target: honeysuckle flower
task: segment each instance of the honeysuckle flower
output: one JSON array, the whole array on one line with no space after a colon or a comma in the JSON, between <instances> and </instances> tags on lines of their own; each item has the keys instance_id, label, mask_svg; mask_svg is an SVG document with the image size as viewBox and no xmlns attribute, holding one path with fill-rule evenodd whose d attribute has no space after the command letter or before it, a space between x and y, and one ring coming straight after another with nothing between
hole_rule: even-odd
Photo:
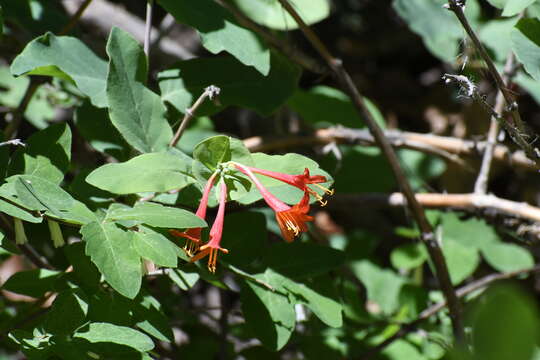
<instances>
[{"instance_id":1,"label":"honeysuckle flower","mask_svg":"<svg viewBox=\"0 0 540 360\"><path fill-rule=\"evenodd\" d=\"M251 168L238 163L235 163L236 168L243 173L248 176L258 189L266 203L273 209L276 215L276 219L280 228L283 237L287 242L291 242L302 232L307 232L307 227L306 222L312 221L314 218L306 214L309 212L309 192L305 191L304 195L300 202L291 207L277 198L265 188L252 171Z\"/></svg>"},{"instance_id":2,"label":"honeysuckle flower","mask_svg":"<svg viewBox=\"0 0 540 360\"><path fill-rule=\"evenodd\" d=\"M192 257L190 261L194 262L207 256L209 256L208 261L208 270L215 274L218 251L228 253L228 250L219 246L222 238L224 219L225 206L227 197L227 188L225 182L221 180L220 187L220 194L219 205L217 215L210 231L208 243L200 247L199 252Z\"/></svg>"},{"instance_id":3,"label":"honeysuckle flower","mask_svg":"<svg viewBox=\"0 0 540 360\"><path fill-rule=\"evenodd\" d=\"M186 243L184 249L188 256L193 256L199 249L201 238L201 234L202 228L191 228L183 232L178 231L173 229L169 230L170 234L177 237L181 237L186 239ZM208 180L203 191L202 197L197 210L195 214L202 219L205 220L208 203L209 194L214 184L215 178L218 173L214 173Z\"/></svg>"},{"instance_id":4,"label":"honeysuckle flower","mask_svg":"<svg viewBox=\"0 0 540 360\"><path fill-rule=\"evenodd\" d=\"M314 185L320 188L328 195L333 195L334 191L319 184L324 183L328 181L325 176L319 175L315 175L311 176L308 168L305 168L304 174L294 175L276 172L268 170L244 166L248 168L253 172L276 179L298 188L303 191L308 193L315 197L319 202L324 207L327 203L319 193L308 187L308 184Z\"/></svg>"}]
</instances>

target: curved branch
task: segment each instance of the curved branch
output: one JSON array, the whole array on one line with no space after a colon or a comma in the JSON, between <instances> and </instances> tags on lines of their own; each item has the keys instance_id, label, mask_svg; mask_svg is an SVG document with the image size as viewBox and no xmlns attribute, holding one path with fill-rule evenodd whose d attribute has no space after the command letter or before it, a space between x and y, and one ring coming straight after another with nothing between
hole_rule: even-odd
<instances>
[{"instance_id":1,"label":"curved branch","mask_svg":"<svg viewBox=\"0 0 540 360\"><path fill-rule=\"evenodd\" d=\"M422 322L446 307L446 301L441 302L433 305L423 311L418 318L411 322L401 325L401 327L395 334L388 338L378 345L373 348L360 359L365 360L369 360L395 341L405 336L412 331ZM509 272L491 274L470 283L456 290L457 296L461 298L475 291L486 287L496 281L513 278L521 275L540 271L540 265L533 266L535 267Z\"/></svg>"},{"instance_id":2,"label":"curved branch","mask_svg":"<svg viewBox=\"0 0 540 360\"><path fill-rule=\"evenodd\" d=\"M523 202L517 202L500 198L491 194L477 194L473 193L459 194L422 193L415 195L417 201L427 208L453 208L470 210L489 209L505 214L511 217L517 217L535 222L540 222L540 208L528 204ZM397 192L390 194L374 193L358 195L354 194L349 195L345 194L336 197L337 201L352 202L356 205L360 203L372 206L382 206L399 207L406 206L406 200L402 193Z\"/></svg>"},{"instance_id":3,"label":"curved branch","mask_svg":"<svg viewBox=\"0 0 540 360\"><path fill-rule=\"evenodd\" d=\"M385 130L384 133L391 145L397 148L406 148L434 154L456 163L463 164L459 156L477 157L483 153L487 145L487 141L474 141L451 137L394 130ZM333 143L353 145L376 146L374 139L367 130L337 127L316 130L312 135L305 136L275 137L253 137L244 139L244 144L253 152L259 151L266 152L286 149L292 147L319 145ZM511 151L508 147L501 144L496 144L493 153L493 158L512 166L518 166L529 171L538 171L540 167L527 157L523 151Z\"/></svg>"}]
</instances>

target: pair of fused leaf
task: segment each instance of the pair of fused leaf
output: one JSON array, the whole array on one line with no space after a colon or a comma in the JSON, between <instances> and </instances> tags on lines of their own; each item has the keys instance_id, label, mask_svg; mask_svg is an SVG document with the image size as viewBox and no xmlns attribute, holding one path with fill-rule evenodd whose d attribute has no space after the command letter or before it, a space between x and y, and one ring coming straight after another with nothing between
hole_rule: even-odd
<instances>
[{"instance_id":1,"label":"pair of fused leaf","mask_svg":"<svg viewBox=\"0 0 540 360\"><path fill-rule=\"evenodd\" d=\"M288 242L292 242L299 234L308 230L306 223L314 219L308 215L310 195L314 196L323 206L326 204L321 195L310 188L308 184L315 185L323 189L325 193L331 195L334 191L319 185L327 181L326 177L319 175L311 176L308 169L305 169L303 174L295 175L285 174L247 166L234 162L230 162L234 167L248 177L258 189L268 206L274 210L283 238ZM225 205L227 197L227 187L221 180L218 212L210 232L209 243L200 246L201 238L201 228L189 229L183 233L176 230L170 230L172 235L185 238L187 241L184 249L191 258L192 263L208 255L208 270L215 273L218 250L228 254L228 250L220 247L220 242L222 237ZM256 173L282 181L303 191L304 195L299 202L291 207L280 200L264 187L254 173ZM205 220L209 194L214 184L217 171L207 181L196 215Z\"/></svg>"}]
</instances>

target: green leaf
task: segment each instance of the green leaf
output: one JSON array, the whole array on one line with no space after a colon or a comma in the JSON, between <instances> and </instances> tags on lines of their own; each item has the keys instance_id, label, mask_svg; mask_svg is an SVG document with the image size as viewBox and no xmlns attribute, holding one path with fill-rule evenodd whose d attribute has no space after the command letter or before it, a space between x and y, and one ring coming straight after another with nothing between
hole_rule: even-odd
<instances>
[{"instance_id":1,"label":"green leaf","mask_svg":"<svg viewBox=\"0 0 540 360\"><path fill-rule=\"evenodd\" d=\"M158 76L159 84L163 100L169 103L182 113L193 104L207 86L212 85L218 86L221 90L219 97L219 105L211 101L207 101L197 110L197 114L210 115L231 106L247 107L256 111L262 115L268 115L273 112L287 100L293 93L297 86L300 74L300 69L281 56L275 54L271 55L271 68L268 75L264 76L255 70L242 64L232 57L227 56L208 58L200 58L179 62L171 69L161 72Z\"/></svg>"},{"instance_id":2,"label":"green leaf","mask_svg":"<svg viewBox=\"0 0 540 360\"><path fill-rule=\"evenodd\" d=\"M499 285L489 289L481 297L470 312L469 321L469 326L472 325L472 343L477 359L494 360L528 360L532 358L540 331L537 306L536 302L515 286Z\"/></svg>"},{"instance_id":3,"label":"green leaf","mask_svg":"<svg viewBox=\"0 0 540 360\"><path fill-rule=\"evenodd\" d=\"M117 291L128 298L132 299L138 294L141 284L141 263L139 254L134 250L132 240L130 234L120 229L111 223L101 224L96 222L92 222L81 227L81 233L86 244L86 254L89 255L109 284Z\"/></svg>"},{"instance_id":4,"label":"green leaf","mask_svg":"<svg viewBox=\"0 0 540 360\"><path fill-rule=\"evenodd\" d=\"M329 188L333 182L332 177L319 167L318 163L302 155L291 153L284 155L269 155L262 153L253 153L252 157L255 167L268 170L289 174L303 174L305 167L309 169L311 175L323 175L329 180L325 183L319 184ZM299 202L303 195L303 193L300 189L284 183L282 181L265 176L260 175L256 175L263 185L275 196L286 203L291 204L295 204ZM253 186L248 194L238 194L243 196L238 198L230 196L232 200L237 200L244 204L249 204L259 200L262 198L259 191ZM321 194L325 193L316 187L311 188ZM243 164L250 165L241 161Z\"/></svg>"},{"instance_id":5,"label":"green leaf","mask_svg":"<svg viewBox=\"0 0 540 360\"><path fill-rule=\"evenodd\" d=\"M63 217L59 210L68 210L73 206L74 200L70 195L57 185L45 179L31 175L16 175L7 179L8 182L0 187L0 194L1 194L17 204L31 210L47 211L59 218Z\"/></svg>"},{"instance_id":6,"label":"green leaf","mask_svg":"<svg viewBox=\"0 0 540 360\"><path fill-rule=\"evenodd\" d=\"M499 237L491 225L486 224L484 220L472 218L467 220L462 220L454 213L440 213L442 218L443 236L444 241L450 240L458 243L464 247L469 248L480 249L493 243L496 243L500 241Z\"/></svg>"},{"instance_id":7,"label":"green leaf","mask_svg":"<svg viewBox=\"0 0 540 360\"><path fill-rule=\"evenodd\" d=\"M193 152L193 156L196 161L193 162L193 175L198 179L203 187L207 180L216 169L219 164L230 161L235 161L250 166L254 164L250 153L241 140L236 139L222 135L218 135L207 139L197 145ZM235 200L244 195L249 190L251 183L242 175L240 174L225 177L230 199Z\"/></svg>"},{"instance_id":8,"label":"green leaf","mask_svg":"<svg viewBox=\"0 0 540 360\"><path fill-rule=\"evenodd\" d=\"M76 242L62 248L69 262L73 267L73 276L70 280L79 285L88 294L93 294L99 291L100 287L99 285L101 277L99 271L90 258L90 257L85 254L85 246L84 242Z\"/></svg>"},{"instance_id":9,"label":"green leaf","mask_svg":"<svg viewBox=\"0 0 540 360\"><path fill-rule=\"evenodd\" d=\"M513 16L518 14L521 12L531 4L537 0L508 0L505 5L503 11L502 16Z\"/></svg>"},{"instance_id":10,"label":"green leaf","mask_svg":"<svg viewBox=\"0 0 540 360\"><path fill-rule=\"evenodd\" d=\"M173 15L178 22L186 24L196 29L199 33L201 37L203 46L212 53L216 54L222 51L227 51L245 65L252 66L262 74L267 75L270 70L270 52L266 45L256 34L238 25L232 15L228 13L225 9L211 0L199 0L195 2L188 0L158 0L159 4L168 12Z\"/></svg>"},{"instance_id":11,"label":"green leaf","mask_svg":"<svg viewBox=\"0 0 540 360\"><path fill-rule=\"evenodd\" d=\"M326 127L334 125L340 125L352 128L359 128L365 126L364 121L359 115L351 100L346 94L339 90L331 87L321 85L313 87L307 91L301 90L297 90L288 101L288 105L306 121L314 124L318 127ZM366 98L363 98L369 111L377 123L384 128L386 127L384 117L374 104Z\"/></svg>"},{"instance_id":12,"label":"green leaf","mask_svg":"<svg viewBox=\"0 0 540 360\"><path fill-rule=\"evenodd\" d=\"M458 42L462 40L463 36L463 31L454 14L442 8L447 0L394 0L393 6L396 11L408 24L413 32L421 36L426 47L436 56L444 61L454 61L458 51ZM479 11L479 6L475 1L468 0L465 12L469 21L473 23Z\"/></svg>"},{"instance_id":13,"label":"green leaf","mask_svg":"<svg viewBox=\"0 0 540 360\"><path fill-rule=\"evenodd\" d=\"M506 4L509 0L487 0L491 5L497 8L502 9L504 8Z\"/></svg>"},{"instance_id":14,"label":"green leaf","mask_svg":"<svg viewBox=\"0 0 540 360\"><path fill-rule=\"evenodd\" d=\"M169 278L181 289L185 291L189 290L195 283L199 280L200 276L195 267L191 265L191 267L180 268L176 269L172 269L168 274Z\"/></svg>"},{"instance_id":15,"label":"green leaf","mask_svg":"<svg viewBox=\"0 0 540 360\"><path fill-rule=\"evenodd\" d=\"M13 154L8 173L13 175L18 174L24 174L33 175L50 181L57 184L63 180L64 174L69 169L71 158L71 154L72 136L70 128L66 123L62 123L49 126L45 129L35 133L31 136L25 142L27 146L19 148Z\"/></svg>"},{"instance_id":16,"label":"green leaf","mask_svg":"<svg viewBox=\"0 0 540 360\"><path fill-rule=\"evenodd\" d=\"M54 285L63 272L42 269L32 269L34 270L20 271L14 274L3 284L2 289L24 295L35 297L37 298L42 296L47 292L54 291Z\"/></svg>"},{"instance_id":17,"label":"green leaf","mask_svg":"<svg viewBox=\"0 0 540 360\"><path fill-rule=\"evenodd\" d=\"M296 30L298 26L296 22L280 4L277 0L234 0L235 4L245 14L257 23L266 27L277 30ZM330 5L328 0L289 0L289 2L298 12L302 19L307 25L311 25L320 21L326 18L330 15Z\"/></svg>"},{"instance_id":18,"label":"green leaf","mask_svg":"<svg viewBox=\"0 0 540 360\"><path fill-rule=\"evenodd\" d=\"M300 279L301 278L311 277L323 274L340 266L345 262L345 254L341 251L327 247L313 244L305 243L295 242L293 243L277 243L270 246L265 253L263 260L264 264L269 268L287 277Z\"/></svg>"},{"instance_id":19,"label":"green leaf","mask_svg":"<svg viewBox=\"0 0 540 360\"><path fill-rule=\"evenodd\" d=\"M74 117L74 121L80 133L85 139L91 147L100 152L106 153L111 155L118 159L125 159L129 148L126 143L121 137L117 129L111 123L106 109L100 109L90 105L88 102L84 102L83 104L75 109Z\"/></svg>"},{"instance_id":20,"label":"green leaf","mask_svg":"<svg viewBox=\"0 0 540 360\"><path fill-rule=\"evenodd\" d=\"M34 223L39 223L44 219L40 216L35 216L28 211L22 209L18 206L6 201L0 199L0 212L4 213L10 216L29 222ZM5 197L5 193L3 191L3 187L0 187L0 197Z\"/></svg>"},{"instance_id":21,"label":"green leaf","mask_svg":"<svg viewBox=\"0 0 540 360\"><path fill-rule=\"evenodd\" d=\"M339 301L332 283L332 279L327 275L323 275L308 283L298 283L288 280L283 286L290 291L296 298L297 303L303 304L310 308L316 316L328 326L337 328L343 326L342 313L343 307Z\"/></svg>"},{"instance_id":22,"label":"green leaf","mask_svg":"<svg viewBox=\"0 0 540 360\"><path fill-rule=\"evenodd\" d=\"M129 194L141 192L163 192L174 189L181 189L196 181L188 173L192 160L178 151L174 150L169 152L151 153L140 155L124 163L106 164L96 169L90 173L86 179L88 183L103 190L118 194Z\"/></svg>"},{"instance_id":23,"label":"green leaf","mask_svg":"<svg viewBox=\"0 0 540 360\"><path fill-rule=\"evenodd\" d=\"M32 75L44 75L58 77L62 79L74 82L81 91L90 98L93 105L100 107L107 107L107 101L105 92L107 72L107 64L93 53L89 48L76 38L65 36L58 37L51 33L47 33L28 43L23 52L16 57L11 66L11 72L16 76L27 74Z\"/></svg>"},{"instance_id":24,"label":"green leaf","mask_svg":"<svg viewBox=\"0 0 540 360\"><path fill-rule=\"evenodd\" d=\"M125 207L118 207L108 212L106 219L113 221L133 221L137 224L143 223L153 227L172 228L182 229L187 228L206 227L207 225L205 221L189 211L182 209L164 206L160 204L148 202L137 202L133 208Z\"/></svg>"},{"instance_id":25,"label":"green leaf","mask_svg":"<svg viewBox=\"0 0 540 360\"><path fill-rule=\"evenodd\" d=\"M136 233L133 234L133 245L136 251L140 256L153 262L158 265L168 267L177 267L177 254L176 246L164 236L158 233Z\"/></svg>"},{"instance_id":26,"label":"green leaf","mask_svg":"<svg viewBox=\"0 0 540 360\"><path fill-rule=\"evenodd\" d=\"M518 20L517 18L510 18L508 19L492 20L486 23L480 30L478 35L481 41L494 52L497 61L504 62L504 61L512 49L510 36L514 27Z\"/></svg>"},{"instance_id":27,"label":"green leaf","mask_svg":"<svg viewBox=\"0 0 540 360\"><path fill-rule=\"evenodd\" d=\"M141 352L145 352L154 349L154 342L146 335L136 330L123 326L119 326L107 323L92 323L83 331L77 332L74 336L74 338L78 338L86 340L92 343L113 343L130 347Z\"/></svg>"},{"instance_id":28,"label":"green leaf","mask_svg":"<svg viewBox=\"0 0 540 360\"><path fill-rule=\"evenodd\" d=\"M498 243L493 243L483 247L481 251L483 256L490 265L497 270L503 272L509 272L529 268L534 266L534 260L530 252L514 244Z\"/></svg>"},{"instance_id":29,"label":"green leaf","mask_svg":"<svg viewBox=\"0 0 540 360\"><path fill-rule=\"evenodd\" d=\"M128 143L141 152L153 152L165 149L172 137L172 131L165 117L166 109L159 96L145 86L147 71L146 57L138 42L126 32L115 27L111 32L107 44L107 53L110 58L107 79L107 95L110 118L113 124Z\"/></svg>"},{"instance_id":30,"label":"green leaf","mask_svg":"<svg viewBox=\"0 0 540 360\"><path fill-rule=\"evenodd\" d=\"M524 65L525 69L536 81L540 81L540 20L536 19L521 19L516 25L511 34L512 48L518 60Z\"/></svg>"},{"instance_id":31,"label":"green leaf","mask_svg":"<svg viewBox=\"0 0 540 360\"><path fill-rule=\"evenodd\" d=\"M243 284L241 291L241 305L247 326L263 344L267 348L276 351L282 348L288 341L294 329L295 323L295 313L293 305L289 300L287 296L281 293L269 291L261 286L248 281L247 284ZM267 283L273 282L272 277L275 275L267 271L266 273L255 275L258 279Z\"/></svg>"},{"instance_id":32,"label":"green leaf","mask_svg":"<svg viewBox=\"0 0 540 360\"><path fill-rule=\"evenodd\" d=\"M368 260L363 260L352 263L352 269L354 273L366 287L368 299L380 307L380 309L384 314L389 315L395 311L399 305L399 294L403 285L405 284L405 280L389 269L383 269Z\"/></svg>"},{"instance_id":33,"label":"green leaf","mask_svg":"<svg viewBox=\"0 0 540 360\"><path fill-rule=\"evenodd\" d=\"M417 347L406 341L401 339L398 339L383 350L381 352L385 359L392 360L399 360L403 359L412 360L427 360L427 358L420 353Z\"/></svg>"},{"instance_id":34,"label":"green leaf","mask_svg":"<svg viewBox=\"0 0 540 360\"><path fill-rule=\"evenodd\" d=\"M47 314L44 324L44 328L48 333L57 334L70 334L75 331L78 327L84 324L88 310L88 305L86 295L79 289L71 289L62 292L57 296L50 310Z\"/></svg>"},{"instance_id":35,"label":"green leaf","mask_svg":"<svg viewBox=\"0 0 540 360\"><path fill-rule=\"evenodd\" d=\"M224 229L221 245L230 250L229 254L223 255L222 259L226 262L236 266L242 267L244 265L248 265L260 257L266 243L267 234L266 227L266 221L264 215L254 212L242 212L232 214L225 216Z\"/></svg>"},{"instance_id":36,"label":"green leaf","mask_svg":"<svg viewBox=\"0 0 540 360\"><path fill-rule=\"evenodd\" d=\"M162 341L170 342L174 341L174 336L169 324L169 320L163 313L159 301L150 295L145 295L140 303L133 306L133 318L137 321L135 325L147 333Z\"/></svg>"},{"instance_id":37,"label":"green leaf","mask_svg":"<svg viewBox=\"0 0 540 360\"><path fill-rule=\"evenodd\" d=\"M409 244L406 244L398 247L393 250L390 255L391 261L393 266L397 269L411 270L420 266L428 259L428 255L427 251L422 243L413 243Z\"/></svg>"},{"instance_id":38,"label":"green leaf","mask_svg":"<svg viewBox=\"0 0 540 360\"><path fill-rule=\"evenodd\" d=\"M442 248L447 264L452 284L456 285L460 283L472 274L476 269L480 261L478 250L473 247L467 247L456 241L444 238L443 239L443 244Z\"/></svg>"}]
</instances>

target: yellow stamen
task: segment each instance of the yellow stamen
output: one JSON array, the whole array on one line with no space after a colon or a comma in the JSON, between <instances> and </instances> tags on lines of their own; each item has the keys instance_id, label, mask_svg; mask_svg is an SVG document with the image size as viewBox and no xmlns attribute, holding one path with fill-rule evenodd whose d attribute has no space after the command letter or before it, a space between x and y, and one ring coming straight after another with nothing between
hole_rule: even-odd
<instances>
[{"instance_id":1,"label":"yellow stamen","mask_svg":"<svg viewBox=\"0 0 540 360\"><path fill-rule=\"evenodd\" d=\"M316 184L312 184L318 187L323 190L326 194L331 195L335 194L333 189L329 189L319 184L315 183Z\"/></svg>"},{"instance_id":2,"label":"yellow stamen","mask_svg":"<svg viewBox=\"0 0 540 360\"><path fill-rule=\"evenodd\" d=\"M313 190L309 188L308 187L308 192L313 196L315 197L318 202L319 202L321 206L325 206L327 205L327 201L323 200L323 197L319 194ZM317 185L316 183L315 185Z\"/></svg>"},{"instance_id":3,"label":"yellow stamen","mask_svg":"<svg viewBox=\"0 0 540 360\"><path fill-rule=\"evenodd\" d=\"M186 244L183 249L189 257L192 257L199 249L199 245L198 243L188 239L186 240Z\"/></svg>"}]
</instances>

